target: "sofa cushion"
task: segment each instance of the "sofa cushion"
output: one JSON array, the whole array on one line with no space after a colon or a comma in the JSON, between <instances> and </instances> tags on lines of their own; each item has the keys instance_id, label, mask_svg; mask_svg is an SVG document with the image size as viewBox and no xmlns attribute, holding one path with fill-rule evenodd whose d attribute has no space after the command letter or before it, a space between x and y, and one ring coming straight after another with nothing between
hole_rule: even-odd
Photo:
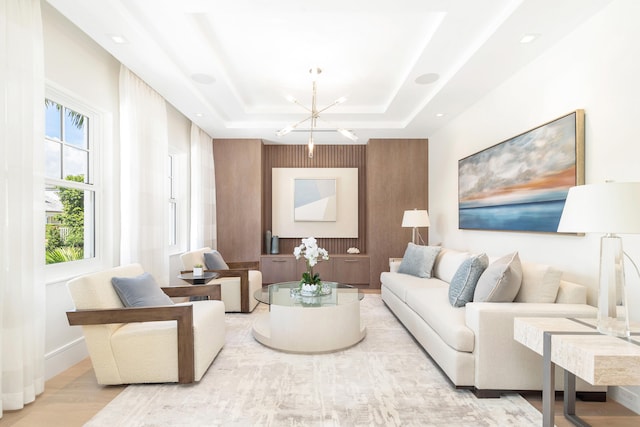
<instances>
[{"instance_id":1,"label":"sofa cushion","mask_svg":"<svg viewBox=\"0 0 640 427\"><path fill-rule=\"evenodd\" d=\"M112 277L111 281L115 290L125 307L139 307L150 306L173 305L173 301L165 294L157 284L151 274L146 272L142 274L134 277Z\"/></svg>"},{"instance_id":2,"label":"sofa cushion","mask_svg":"<svg viewBox=\"0 0 640 427\"><path fill-rule=\"evenodd\" d=\"M213 250L210 252L204 252L204 258L206 267L210 270L228 270L229 268L222 256L217 250Z\"/></svg>"},{"instance_id":3,"label":"sofa cushion","mask_svg":"<svg viewBox=\"0 0 640 427\"><path fill-rule=\"evenodd\" d=\"M447 345L456 350L462 352L472 352L474 348L474 333L466 326L465 319L465 308L460 308L452 307L448 302L448 287L446 283L438 280L439 286L434 286L422 288L415 288L407 291L406 301L407 305L429 325L442 339Z\"/></svg>"},{"instance_id":4,"label":"sofa cushion","mask_svg":"<svg viewBox=\"0 0 640 427\"><path fill-rule=\"evenodd\" d=\"M451 280L448 294L450 304L455 307L462 307L473 300L475 290L478 280L489 264L487 255L483 253L472 257L464 261L458 269Z\"/></svg>"},{"instance_id":5,"label":"sofa cushion","mask_svg":"<svg viewBox=\"0 0 640 427\"><path fill-rule=\"evenodd\" d=\"M433 278L429 279L419 278L408 274L389 272L382 272L380 278L381 284L398 297L401 301L406 302L406 295L408 290L414 289L438 287L445 285L441 280Z\"/></svg>"},{"instance_id":6,"label":"sofa cushion","mask_svg":"<svg viewBox=\"0 0 640 427\"><path fill-rule=\"evenodd\" d=\"M515 299L516 302L539 303L555 303L560 285L560 281L562 273L561 271L551 266L542 264L526 262L522 262L522 283L518 293Z\"/></svg>"},{"instance_id":7,"label":"sofa cushion","mask_svg":"<svg viewBox=\"0 0 640 427\"><path fill-rule=\"evenodd\" d=\"M442 248L434 246L427 246L417 245L410 242L407 247L401 263L397 272L424 278L431 278L433 266L434 265L436 257Z\"/></svg>"},{"instance_id":8,"label":"sofa cushion","mask_svg":"<svg viewBox=\"0 0 640 427\"><path fill-rule=\"evenodd\" d=\"M520 288L522 280L522 268L518 253L514 252L499 259L489 265L479 278L474 294L473 302L513 302Z\"/></svg>"},{"instance_id":9,"label":"sofa cushion","mask_svg":"<svg viewBox=\"0 0 640 427\"><path fill-rule=\"evenodd\" d=\"M434 267L434 276L450 284L454 275L460 267L463 262L471 257L470 252L463 252L451 249L442 248L437 257Z\"/></svg>"}]
</instances>

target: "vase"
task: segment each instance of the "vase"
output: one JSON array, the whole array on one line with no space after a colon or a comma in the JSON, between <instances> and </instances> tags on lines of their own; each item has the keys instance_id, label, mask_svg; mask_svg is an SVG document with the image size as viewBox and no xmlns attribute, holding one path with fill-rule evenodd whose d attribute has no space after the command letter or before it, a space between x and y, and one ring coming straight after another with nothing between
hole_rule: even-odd
<instances>
[{"instance_id":1,"label":"vase","mask_svg":"<svg viewBox=\"0 0 640 427\"><path fill-rule=\"evenodd\" d=\"M194 267L193 270L193 276L202 276L203 274L203 268L201 267Z\"/></svg>"},{"instance_id":2,"label":"vase","mask_svg":"<svg viewBox=\"0 0 640 427\"><path fill-rule=\"evenodd\" d=\"M271 252L272 234L270 230L268 230L266 231L265 240L265 252L266 254L270 254Z\"/></svg>"}]
</instances>

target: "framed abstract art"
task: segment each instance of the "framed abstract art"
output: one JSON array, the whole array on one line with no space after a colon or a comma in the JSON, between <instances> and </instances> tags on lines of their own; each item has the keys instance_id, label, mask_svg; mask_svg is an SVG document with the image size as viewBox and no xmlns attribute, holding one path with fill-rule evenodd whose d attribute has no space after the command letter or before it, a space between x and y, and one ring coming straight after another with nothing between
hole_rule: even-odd
<instances>
[{"instance_id":1,"label":"framed abstract art","mask_svg":"<svg viewBox=\"0 0 640 427\"><path fill-rule=\"evenodd\" d=\"M462 159L458 163L459 229L546 232L556 232L569 188L584 183L584 110L577 110Z\"/></svg>"}]
</instances>

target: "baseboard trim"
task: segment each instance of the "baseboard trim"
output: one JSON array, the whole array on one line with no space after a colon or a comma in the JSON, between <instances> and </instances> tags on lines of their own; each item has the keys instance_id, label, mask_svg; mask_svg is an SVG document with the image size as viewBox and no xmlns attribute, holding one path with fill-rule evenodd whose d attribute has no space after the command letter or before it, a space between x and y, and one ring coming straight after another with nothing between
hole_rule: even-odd
<instances>
[{"instance_id":1,"label":"baseboard trim","mask_svg":"<svg viewBox=\"0 0 640 427\"><path fill-rule=\"evenodd\" d=\"M46 354L45 355L45 380L48 380L78 363L82 360L88 357L88 353L85 342L84 337L80 337Z\"/></svg>"},{"instance_id":2,"label":"baseboard trim","mask_svg":"<svg viewBox=\"0 0 640 427\"><path fill-rule=\"evenodd\" d=\"M629 409L639 414L640 414L640 391L635 391L640 388L636 386L631 389L629 387L621 386L616 386L614 387L609 387L609 395L611 399L615 401Z\"/></svg>"}]
</instances>

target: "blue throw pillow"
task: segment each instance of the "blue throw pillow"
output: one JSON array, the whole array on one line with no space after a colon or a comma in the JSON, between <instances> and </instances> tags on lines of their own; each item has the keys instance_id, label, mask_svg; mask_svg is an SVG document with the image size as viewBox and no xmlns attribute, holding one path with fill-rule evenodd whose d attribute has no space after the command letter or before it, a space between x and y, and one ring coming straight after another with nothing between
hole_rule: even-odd
<instances>
[{"instance_id":1,"label":"blue throw pillow","mask_svg":"<svg viewBox=\"0 0 640 427\"><path fill-rule=\"evenodd\" d=\"M406 250L398 270L399 273L409 274L415 276L423 278L431 278L431 273L437 256L441 249L441 247L433 246L422 246L409 243Z\"/></svg>"},{"instance_id":2,"label":"blue throw pillow","mask_svg":"<svg viewBox=\"0 0 640 427\"><path fill-rule=\"evenodd\" d=\"M487 255L485 253L469 258L462 263L452 278L449 289L449 301L453 307L462 307L473 300L475 289L479 278L488 266L489 262Z\"/></svg>"},{"instance_id":3,"label":"blue throw pillow","mask_svg":"<svg viewBox=\"0 0 640 427\"><path fill-rule=\"evenodd\" d=\"M208 270L228 270L229 268L222 256L216 249L211 252L204 253L205 264Z\"/></svg>"},{"instance_id":4,"label":"blue throw pillow","mask_svg":"<svg viewBox=\"0 0 640 427\"><path fill-rule=\"evenodd\" d=\"M146 272L138 276L132 277L113 277L111 280L113 286L125 307L139 307L150 306L173 305L173 302L161 289L150 274Z\"/></svg>"}]
</instances>

